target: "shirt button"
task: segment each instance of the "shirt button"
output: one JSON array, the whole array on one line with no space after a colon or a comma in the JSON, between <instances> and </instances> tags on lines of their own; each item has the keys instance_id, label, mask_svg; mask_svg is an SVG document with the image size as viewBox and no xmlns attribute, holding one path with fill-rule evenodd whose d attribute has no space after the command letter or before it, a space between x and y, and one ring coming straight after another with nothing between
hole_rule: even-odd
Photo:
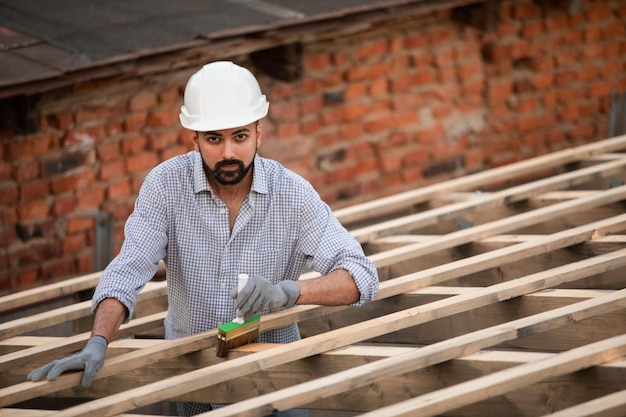
<instances>
[{"instance_id":1,"label":"shirt button","mask_svg":"<svg viewBox=\"0 0 626 417\"><path fill-rule=\"evenodd\" d=\"M225 247L224 250L224 252L228 252L229 251L229 247Z\"/></svg>"},{"instance_id":2,"label":"shirt button","mask_svg":"<svg viewBox=\"0 0 626 417\"><path fill-rule=\"evenodd\" d=\"M221 214L224 214L225 213L225 209L223 208L221 208L220 211Z\"/></svg>"},{"instance_id":3,"label":"shirt button","mask_svg":"<svg viewBox=\"0 0 626 417\"><path fill-rule=\"evenodd\" d=\"M225 283L221 283L220 287L223 289L227 288L226 287L226 284Z\"/></svg>"}]
</instances>

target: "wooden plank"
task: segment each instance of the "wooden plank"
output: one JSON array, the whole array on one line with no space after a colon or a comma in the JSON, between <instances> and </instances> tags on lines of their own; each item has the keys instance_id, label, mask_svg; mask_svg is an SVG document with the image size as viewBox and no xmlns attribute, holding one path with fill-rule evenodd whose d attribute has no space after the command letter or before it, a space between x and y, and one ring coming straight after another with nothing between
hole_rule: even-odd
<instances>
[{"instance_id":1,"label":"wooden plank","mask_svg":"<svg viewBox=\"0 0 626 417\"><path fill-rule=\"evenodd\" d=\"M78 292L90 289L95 288L101 277L102 271L67 279L54 283L18 292L0 297L0 313L2 313L16 309L22 309L29 306L64 297L73 295ZM162 261L159 264L159 272L164 272L164 265Z\"/></svg>"},{"instance_id":2,"label":"wooden plank","mask_svg":"<svg viewBox=\"0 0 626 417\"><path fill-rule=\"evenodd\" d=\"M470 354L500 342L506 339L510 340L543 331L554 326L559 326L570 321L588 318L588 314L598 314L595 309L600 309L603 313L610 309L615 309L626 306L626 289L611 294L565 307L474 332L421 348L417 350L338 373L256 398L244 401L213 411L215 417L236 416L247 417L262 416L276 410L285 410L357 387L372 383L393 375L406 372ZM610 344L610 349L621 348L611 353L610 359L592 364L602 363L619 358L619 354L626 350L626 334L613 338L619 342ZM394 405L378 410L380 416L391 416L387 409L393 411ZM405 415L423 415L421 408L417 414L412 407L413 414ZM550 358L538 362L544 362L555 359ZM452 407L442 411L446 411L457 407ZM536 361L530 364L535 366Z\"/></svg>"},{"instance_id":3,"label":"wooden plank","mask_svg":"<svg viewBox=\"0 0 626 417\"><path fill-rule=\"evenodd\" d=\"M561 307L586 299L606 294L611 291L550 289L465 312L453 316L443 317L413 328L404 329L372 339L369 342L387 344L431 344L488 326L494 326L512 320ZM347 310L299 323L301 334L306 337L347 326L365 320L411 308L452 296L477 290L477 287L427 287L424 291L420 290L365 305L359 310ZM562 326L557 329L507 343L501 347L538 350L563 350L611 337L625 331L626 310L622 310L578 323Z\"/></svg>"},{"instance_id":4,"label":"wooden plank","mask_svg":"<svg viewBox=\"0 0 626 417\"><path fill-rule=\"evenodd\" d=\"M626 195L626 185L608 190L591 197L585 197L556 204L525 213L450 233L429 242L423 242L394 249L381 254L373 254L368 257L380 268L414 257L465 244L488 237L510 232L526 226L540 223L556 216L600 206L625 199Z\"/></svg>"},{"instance_id":5,"label":"wooden plank","mask_svg":"<svg viewBox=\"0 0 626 417\"><path fill-rule=\"evenodd\" d=\"M408 417L418 415L426 417L433 416L461 407L468 404L506 393L549 377L553 377L570 373L583 369L615 360L626 354L626 333L612 338L560 353L551 358L533 362L519 366L447 388L371 412L363 414L364 417L397 417L404 416Z\"/></svg>"},{"instance_id":6,"label":"wooden plank","mask_svg":"<svg viewBox=\"0 0 626 417\"><path fill-rule=\"evenodd\" d=\"M61 357L82 348L90 336L90 332L86 332L58 340L53 342L35 346L0 356L0 372L7 372L7 369L37 363L42 360L47 362L52 356ZM121 326L118 332L120 338L131 336L142 331L151 330L162 325L166 312L161 312L141 318L134 319L128 323Z\"/></svg>"},{"instance_id":7,"label":"wooden plank","mask_svg":"<svg viewBox=\"0 0 626 417\"><path fill-rule=\"evenodd\" d=\"M546 417L622 417L626 415L626 389L596 399L594 400L553 413L543 416Z\"/></svg>"},{"instance_id":8,"label":"wooden plank","mask_svg":"<svg viewBox=\"0 0 626 417\"><path fill-rule=\"evenodd\" d=\"M390 214L429 200L446 193L480 189L495 182L501 182L527 175L533 175L542 170L553 168L599 155L603 153L618 151L626 149L626 135L591 143L590 144L563 150L469 175L413 190L378 199L365 203L333 211L336 217L345 224Z\"/></svg>"},{"instance_id":9,"label":"wooden plank","mask_svg":"<svg viewBox=\"0 0 626 417\"><path fill-rule=\"evenodd\" d=\"M509 188L494 193L476 195L475 199L468 201L464 201L433 209L427 211L382 222L351 231L351 233L359 242L363 243L381 236L389 235L398 232L404 233L450 219L455 219L464 214L490 209L526 199L536 194L574 185L599 175L607 175L624 169L626 165L626 156L625 158L555 176ZM594 199L594 195L586 195L570 201L588 201ZM598 207L603 204L598 204L589 207ZM582 207L578 211L583 210L588 207Z\"/></svg>"},{"instance_id":10,"label":"wooden plank","mask_svg":"<svg viewBox=\"0 0 626 417\"><path fill-rule=\"evenodd\" d=\"M621 216L552 235L543 240L525 243L505 248L501 250L433 268L381 283L378 299L384 298L438 283L499 264L507 259L522 259L533 254L552 250L556 247L561 247L581 242L596 236L602 236L616 230L622 230L626 225L626 214ZM214 346L215 342L215 330L207 332L174 341L162 346L162 350L150 349L144 352L125 355L107 362L103 368L96 374L96 378L102 378L122 370L133 369L165 358L183 354ZM264 317L261 323L262 329L277 327L313 317L326 311L337 311L346 307L332 307L301 306ZM79 376L67 375L52 383L42 386L24 385L16 386L11 398L18 400L22 394L24 400L64 389L79 383ZM2 400L6 391L0 391L0 400ZM394 330L390 328L386 333Z\"/></svg>"},{"instance_id":11,"label":"wooden plank","mask_svg":"<svg viewBox=\"0 0 626 417\"><path fill-rule=\"evenodd\" d=\"M91 314L91 300L79 303L73 304L67 306L14 320L9 322L0 324L0 339L4 339L18 335L52 326L67 321L85 317ZM149 282L141 293L139 294L138 301L146 301L152 298L162 297L167 294L166 282Z\"/></svg>"},{"instance_id":12,"label":"wooden plank","mask_svg":"<svg viewBox=\"0 0 626 417\"><path fill-rule=\"evenodd\" d=\"M156 402L178 396L186 392L203 388L237 377L365 340L393 331L423 323L432 319L456 313L554 286L566 281L593 274L606 268L618 268L626 265L626 249L600 256L558 268L511 282L502 283L467 295L461 295L396 313L284 345L267 352L261 352L170 378L116 395L93 401L87 404L70 408L57 414L59 416L75 416L95 414L101 415L113 415ZM80 375L64 375L55 381L16 385L0 391L0 405L4 407L7 397L19 402L26 393L41 395L77 385ZM489 338L489 346L520 336L506 326L507 332L498 333ZM610 310L618 307L615 301L611 306L604 306ZM618 292L621 297L626 296L626 291ZM595 299L612 299L611 295ZM101 372L108 367L106 363Z\"/></svg>"}]
</instances>

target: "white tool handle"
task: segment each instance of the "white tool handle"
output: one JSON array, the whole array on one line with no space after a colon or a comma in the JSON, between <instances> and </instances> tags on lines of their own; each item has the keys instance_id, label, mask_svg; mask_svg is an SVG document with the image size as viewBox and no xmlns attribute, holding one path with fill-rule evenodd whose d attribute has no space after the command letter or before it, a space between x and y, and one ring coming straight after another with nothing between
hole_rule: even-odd
<instances>
[{"instance_id":1,"label":"white tool handle","mask_svg":"<svg viewBox=\"0 0 626 417\"><path fill-rule=\"evenodd\" d=\"M248 281L249 277L247 274L239 274L238 277L238 293L242 291L242 290L246 285ZM232 321L238 324L242 324L245 322L244 318L240 315L241 313L238 309L236 313L237 317Z\"/></svg>"}]
</instances>

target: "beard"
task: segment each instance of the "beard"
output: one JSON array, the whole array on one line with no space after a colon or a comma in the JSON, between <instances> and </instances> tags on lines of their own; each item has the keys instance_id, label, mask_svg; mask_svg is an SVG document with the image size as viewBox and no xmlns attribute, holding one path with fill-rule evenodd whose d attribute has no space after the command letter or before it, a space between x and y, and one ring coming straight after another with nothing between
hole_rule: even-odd
<instances>
[{"instance_id":1,"label":"beard","mask_svg":"<svg viewBox=\"0 0 626 417\"><path fill-rule=\"evenodd\" d=\"M226 160L218 162L212 170L203 159L204 170L206 174L216 180L220 185L235 185L242 181L253 166L253 161L246 167L242 161L233 159L234 160ZM231 169L224 169L225 166ZM236 167L236 170L231 168Z\"/></svg>"}]
</instances>

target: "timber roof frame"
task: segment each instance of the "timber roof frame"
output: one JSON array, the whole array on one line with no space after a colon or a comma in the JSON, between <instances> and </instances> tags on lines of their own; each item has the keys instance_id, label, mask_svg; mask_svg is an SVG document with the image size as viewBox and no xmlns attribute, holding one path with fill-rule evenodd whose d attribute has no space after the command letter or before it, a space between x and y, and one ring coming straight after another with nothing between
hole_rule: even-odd
<instances>
[{"instance_id":1,"label":"timber roof frame","mask_svg":"<svg viewBox=\"0 0 626 417\"><path fill-rule=\"evenodd\" d=\"M482 401L502 416L515 410L522 415L570 416L623 415L626 410L626 281L624 270L626 266L626 135L568 149L335 211L336 215L360 241L379 270L381 281L379 297L362 308L301 306L261 317L262 330L299 322L306 338L286 345L252 344L232 351L226 361L215 356L216 330L176 340L158 340L164 315L165 282L155 280L141 292L137 318L122 327L120 337L147 334L158 339L122 339L111 342L108 357L88 393L79 388L81 373L63 375L53 382L31 382L23 380L31 368L82 347L90 333L66 337L27 336L30 332L90 316L88 302L77 303L41 314L22 317L0 324L0 416L47 415L45 410L14 409L15 404L55 396L82 398L87 402L55 412L54 416L119 415L162 400L210 400L234 404L211 412L211 416L261 416L276 410L300 407L353 410L368 416L427 416L464 410L465 415L480 415ZM0 312L9 312L95 287L100 274L96 273L0 298ZM317 273L304 273L301 279L313 278Z\"/></svg>"}]
</instances>

